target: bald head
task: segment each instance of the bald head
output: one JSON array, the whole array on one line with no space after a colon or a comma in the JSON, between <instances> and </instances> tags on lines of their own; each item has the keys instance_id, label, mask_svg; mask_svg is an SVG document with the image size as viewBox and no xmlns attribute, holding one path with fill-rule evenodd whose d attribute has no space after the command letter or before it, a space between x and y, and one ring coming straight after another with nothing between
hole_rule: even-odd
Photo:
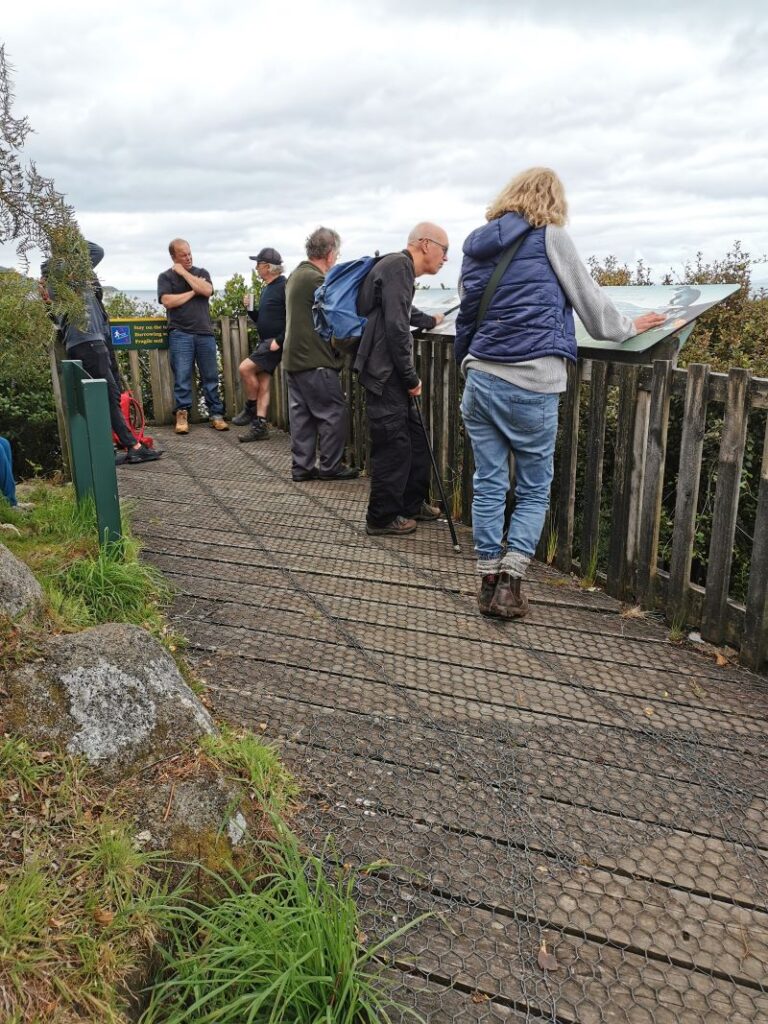
<instances>
[{"instance_id":1,"label":"bald head","mask_svg":"<svg viewBox=\"0 0 768 1024\"><path fill-rule=\"evenodd\" d=\"M413 259L415 272L417 277L423 274L434 274L438 272L447 260L448 248L448 236L444 229L434 223L425 221L417 224L409 233L407 247Z\"/></svg>"}]
</instances>

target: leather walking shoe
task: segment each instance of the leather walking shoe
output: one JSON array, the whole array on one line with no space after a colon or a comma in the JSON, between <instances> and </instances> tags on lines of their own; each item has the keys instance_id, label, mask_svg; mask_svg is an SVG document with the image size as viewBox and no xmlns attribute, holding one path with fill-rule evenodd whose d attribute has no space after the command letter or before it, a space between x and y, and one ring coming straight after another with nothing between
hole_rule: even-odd
<instances>
[{"instance_id":1,"label":"leather walking shoe","mask_svg":"<svg viewBox=\"0 0 768 1024\"><path fill-rule=\"evenodd\" d=\"M242 410L235 416L231 419L231 423L236 426L248 426L256 415L256 402L251 400L247 400Z\"/></svg>"},{"instance_id":2,"label":"leather walking shoe","mask_svg":"<svg viewBox=\"0 0 768 1024\"><path fill-rule=\"evenodd\" d=\"M252 421L248 432L238 436L238 442L245 443L261 440L265 440L269 437L269 433L266 422L263 418L256 417Z\"/></svg>"},{"instance_id":3,"label":"leather walking shoe","mask_svg":"<svg viewBox=\"0 0 768 1024\"><path fill-rule=\"evenodd\" d=\"M413 518L418 521L434 521L440 518L442 514L441 508L433 506L424 501L419 510L414 516Z\"/></svg>"},{"instance_id":4,"label":"leather walking shoe","mask_svg":"<svg viewBox=\"0 0 768 1024\"><path fill-rule=\"evenodd\" d=\"M398 536L407 535L413 533L417 528L417 522L413 519L407 519L401 516L397 516L391 523L381 527L375 527L366 522L366 534L373 536L393 535Z\"/></svg>"},{"instance_id":5,"label":"leather walking shoe","mask_svg":"<svg viewBox=\"0 0 768 1024\"><path fill-rule=\"evenodd\" d=\"M316 467L307 471L292 471L292 480L296 482L304 482L319 479L319 473Z\"/></svg>"},{"instance_id":6,"label":"leather walking shoe","mask_svg":"<svg viewBox=\"0 0 768 1024\"><path fill-rule=\"evenodd\" d=\"M348 480L357 479L360 474L360 469L341 464L335 472L328 474L319 473L321 480Z\"/></svg>"},{"instance_id":7,"label":"leather walking shoe","mask_svg":"<svg viewBox=\"0 0 768 1024\"><path fill-rule=\"evenodd\" d=\"M230 429L229 426L222 417L212 417L209 419L209 423L212 428L218 431L227 431Z\"/></svg>"},{"instance_id":8,"label":"leather walking shoe","mask_svg":"<svg viewBox=\"0 0 768 1024\"><path fill-rule=\"evenodd\" d=\"M176 413L175 434L189 434L188 410L184 409L178 409Z\"/></svg>"},{"instance_id":9,"label":"leather walking shoe","mask_svg":"<svg viewBox=\"0 0 768 1024\"><path fill-rule=\"evenodd\" d=\"M137 464L156 460L160 458L162 453L141 443L138 448L130 448L127 450L126 461L129 464Z\"/></svg>"},{"instance_id":10,"label":"leather walking shoe","mask_svg":"<svg viewBox=\"0 0 768 1024\"><path fill-rule=\"evenodd\" d=\"M491 606L495 593L498 578L498 574L487 574L482 577L481 585L477 597L478 606L481 614L488 616L497 614L491 611Z\"/></svg>"},{"instance_id":11,"label":"leather walking shoe","mask_svg":"<svg viewBox=\"0 0 768 1024\"><path fill-rule=\"evenodd\" d=\"M503 572L499 575L494 594L489 606L489 614L502 618L508 619L525 616L529 609L528 599L521 591L521 577L511 577L509 573Z\"/></svg>"}]
</instances>

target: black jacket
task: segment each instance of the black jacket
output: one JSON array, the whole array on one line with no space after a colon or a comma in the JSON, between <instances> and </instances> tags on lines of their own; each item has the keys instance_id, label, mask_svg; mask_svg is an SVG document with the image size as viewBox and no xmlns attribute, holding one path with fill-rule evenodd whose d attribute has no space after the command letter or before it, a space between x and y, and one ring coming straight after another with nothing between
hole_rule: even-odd
<instances>
[{"instance_id":1,"label":"black jacket","mask_svg":"<svg viewBox=\"0 0 768 1024\"><path fill-rule=\"evenodd\" d=\"M413 260L408 250L385 255L378 261L362 283L358 296L358 313L369 318L353 365L364 387L379 395L394 371L402 384L405 391L420 384L413 360L413 344L410 326L429 330L436 325L435 318L413 308L412 304L415 291L415 277Z\"/></svg>"}]
</instances>

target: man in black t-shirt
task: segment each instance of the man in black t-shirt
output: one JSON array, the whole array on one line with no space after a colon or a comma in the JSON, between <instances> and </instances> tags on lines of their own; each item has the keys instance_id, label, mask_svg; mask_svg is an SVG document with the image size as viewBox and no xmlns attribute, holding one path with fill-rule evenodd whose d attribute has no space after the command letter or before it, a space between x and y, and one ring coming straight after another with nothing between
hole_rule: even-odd
<instances>
[{"instance_id":1,"label":"man in black t-shirt","mask_svg":"<svg viewBox=\"0 0 768 1024\"><path fill-rule=\"evenodd\" d=\"M268 413L270 398L271 377L282 358L286 319L285 298L286 279L283 274L282 258L277 250L268 246L250 259L255 260L257 273L265 285L261 292L258 310L249 311L249 316L257 326L259 341L254 351L240 363L239 370L246 401L244 409L232 422L237 425L248 426L249 430L237 438L242 442L262 440L268 437L266 418ZM251 296L246 294L245 299L247 306L251 304Z\"/></svg>"},{"instance_id":2,"label":"man in black t-shirt","mask_svg":"<svg viewBox=\"0 0 768 1024\"><path fill-rule=\"evenodd\" d=\"M213 290L210 276L205 269L194 267L189 243L185 239L176 238L169 243L169 251L174 265L158 276L158 300L167 309L169 328L169 356L174 379L174 397L176 412L176 434L188 434L188 415L192 400L192 376L194 364L197 363L211 426L218 430L229 430L223 416L224 408L219 389L217 350L209 308L209 303Z\"/></svg>"}]
</instances>

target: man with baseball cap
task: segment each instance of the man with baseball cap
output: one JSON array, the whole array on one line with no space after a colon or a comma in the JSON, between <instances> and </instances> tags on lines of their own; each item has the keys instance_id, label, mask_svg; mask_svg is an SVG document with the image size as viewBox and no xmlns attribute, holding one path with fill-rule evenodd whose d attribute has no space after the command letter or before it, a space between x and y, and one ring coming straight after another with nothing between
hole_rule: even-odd
<instances>
[{"instance_id":1,"label":"man with baseball cap","mask_svg":"<svg viewBox=\"0 0 768 1024\"><path fill-rule=\"evenodd\" d=\"M250 317L256 325L259 339L256 349L238 366L247 403L241 413L232 420L232 424L249 427L247 432L239 436L239 441L244 443L266 439L268 435L266 419L270 400L271 377L282 358L286 319L285 298L286 279L283 273L282 257L277 250L271 247L265 247L255 256L249 257L256 262L256 272L265 285L261 292L258 309L249 312ZM251 295L245 295L246 305L251 305Z\"/></svg>"}]
</instances>

